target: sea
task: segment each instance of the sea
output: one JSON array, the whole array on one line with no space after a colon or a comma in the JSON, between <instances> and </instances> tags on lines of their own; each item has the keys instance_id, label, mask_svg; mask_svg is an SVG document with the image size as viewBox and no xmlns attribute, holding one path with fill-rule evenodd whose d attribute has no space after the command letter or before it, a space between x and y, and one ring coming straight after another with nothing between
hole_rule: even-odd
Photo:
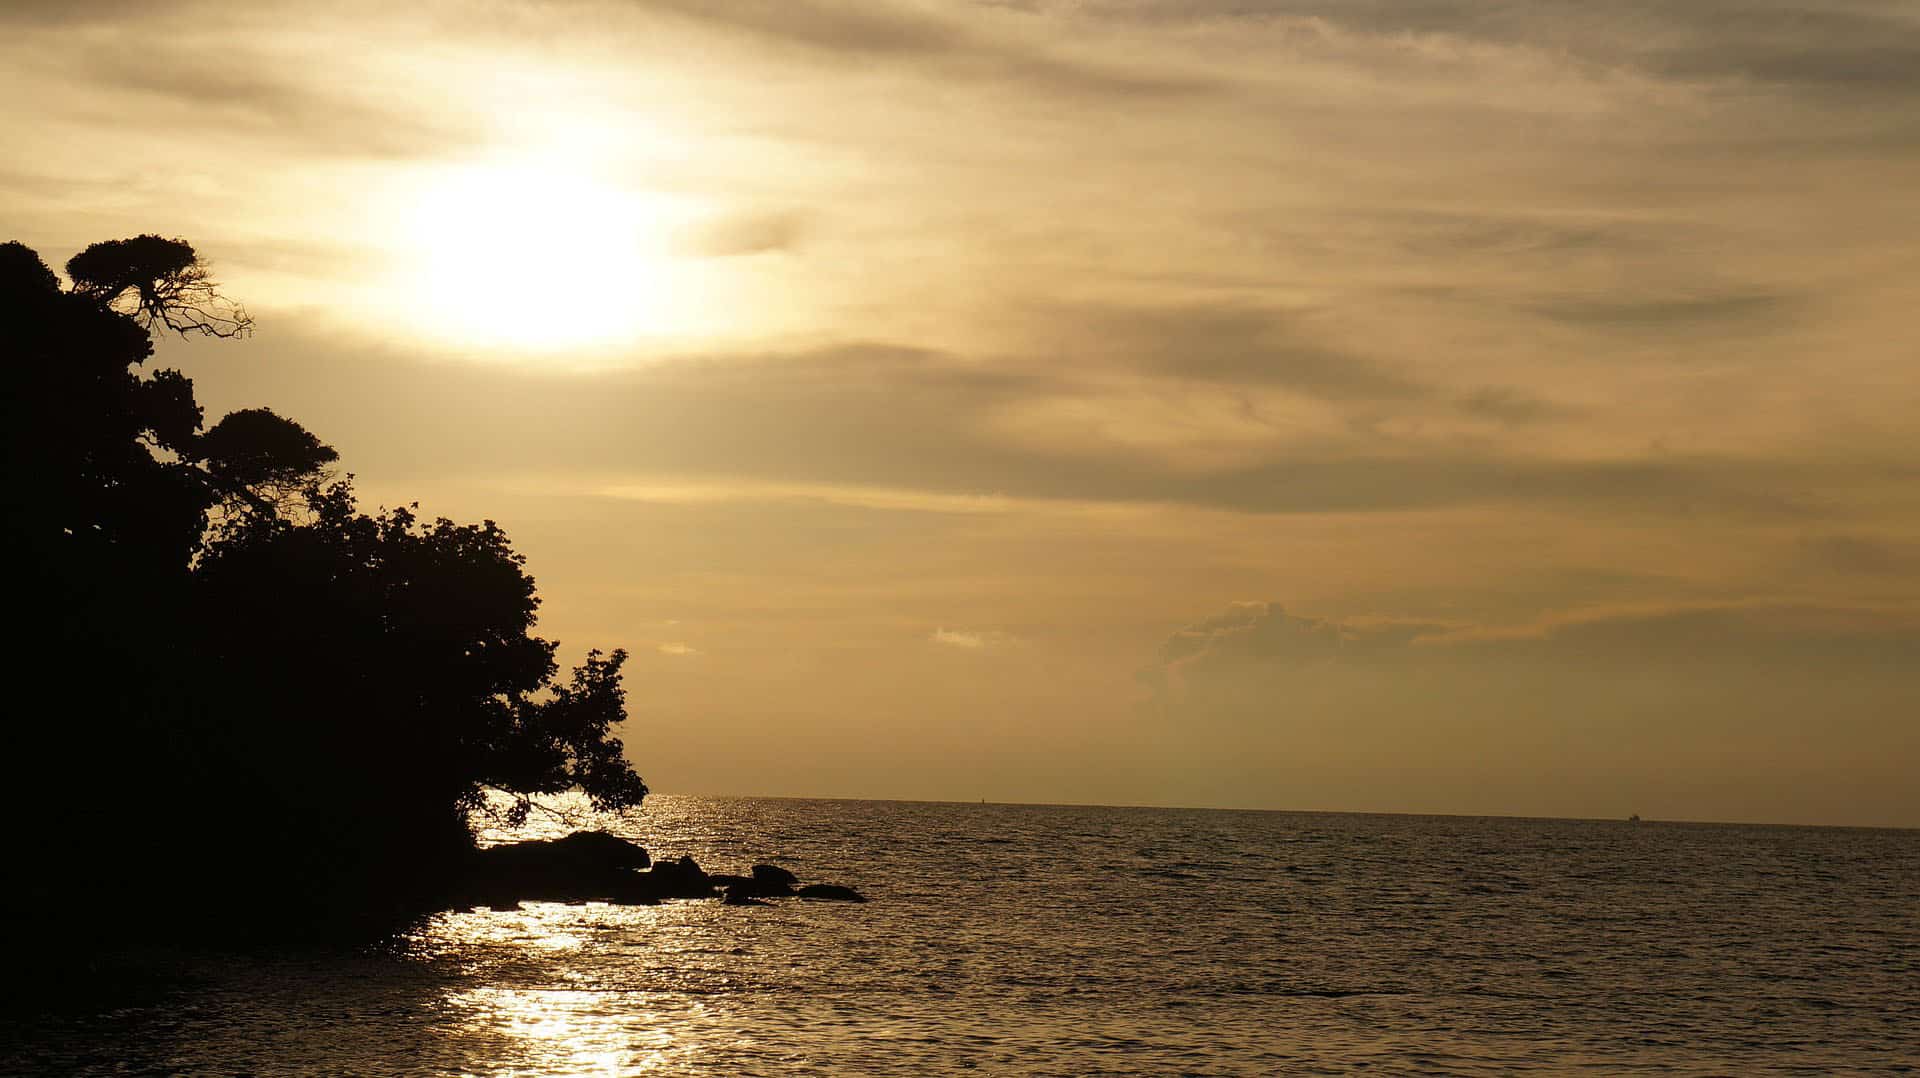
<instances>
[{"instance_id":1,"label":"sea","mask_svg":"<svg viewBox=\"0 0 1920 1078\"><path fill-rule=\"evenodd\" d=\"M0 1020L0 1073L67 1075L1017 1075L1562 1074L1860 1074L1920 1072L1920 831L1672 823L946 803L651 796L640 811L590 821L639 841L657 857L690 855L713 872L775 862L808 881L852 885L871 899L866 905L788 900L759 908L680 900L653 907L547 904L434 915L388 941L356 949L176 956L181 975L153 994L101 1011L67 1009Z\"/></svg>"}]
</instances>

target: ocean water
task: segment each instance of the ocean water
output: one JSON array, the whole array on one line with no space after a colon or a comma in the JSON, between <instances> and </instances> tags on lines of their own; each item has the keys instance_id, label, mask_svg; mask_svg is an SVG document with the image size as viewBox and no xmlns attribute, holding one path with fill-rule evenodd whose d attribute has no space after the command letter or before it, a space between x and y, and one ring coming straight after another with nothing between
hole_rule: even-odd
<instances>
[{"instance_id":1,"label":"ocean water","mask_svg":"<svg viewBox=\"0 0 1920 1078\"><path fill-rule=\"evenodd\" d=\"M680 901L653 907L529 904L520 910L439 914L380 948L189 958L190 976L157 998L107 1013L10 1018L0 1029L0 1073L290 1075L734 1075L845 1074L1148 1075L1631 1073L1891 1073L1920 1071L1920 832L1616 822L656 796L638 813L599 822L639 840L658 856L688 853L715 872L771 859L810 881L850 883L872 898L867 905L786 901L764 909Z\"/></svg>"}]
</instances>

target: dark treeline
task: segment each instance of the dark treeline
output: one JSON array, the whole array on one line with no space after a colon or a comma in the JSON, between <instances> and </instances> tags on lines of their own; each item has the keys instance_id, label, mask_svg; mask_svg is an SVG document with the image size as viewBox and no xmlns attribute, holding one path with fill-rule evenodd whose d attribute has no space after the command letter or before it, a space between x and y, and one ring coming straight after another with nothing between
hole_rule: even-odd
<instances>
[{"instance_id":1,"label":"dark treeline","mask_svg":"<svg viewBox=\"0 0 1920 1078\"><path fill-rule=\"evenodd\" d=\"M535 795L582 787L601 808L636 805L646 794L611 731L625 716L618 650L560 676L553 642L532 634L538 599L523 562L496 525L421 519L409 508L362 512L332 450L295 421L255 407L207 424L190 380L175 370L146 370L156 332L244 337L252 322L222 299L190 245L148 235L95 245L68 262L65 287L35 252L15 242L0 247L0 312L7 383L4 405L6 532L18 600L6 722L5 789L12 816L4 910L14 930L161 933L174 938L227 938L377 925L430 905L472 846L467 819L490 788L513 792L521 815Z\"/></svg>"}]
</instances>

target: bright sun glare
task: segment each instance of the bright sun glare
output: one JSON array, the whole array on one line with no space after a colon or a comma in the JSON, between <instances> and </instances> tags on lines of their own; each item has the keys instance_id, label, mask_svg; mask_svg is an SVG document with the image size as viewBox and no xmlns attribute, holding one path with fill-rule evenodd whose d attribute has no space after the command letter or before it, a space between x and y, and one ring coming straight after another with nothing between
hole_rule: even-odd
<instances>
[{"instance_id":1,"label":"bright sun glare","mask_svg":"<svg viewBox=\"0 0 1920 1078\"><path fill-rule=\"evenodd\" d=\"M478 165L443 171L422 185L405 217L402 294L421 333L453 343L516 351L558 351L672 332L684 314L671 245L679 214L663 199L614 187L586 175L538 165Z\"/></svg>"}]
</instances>

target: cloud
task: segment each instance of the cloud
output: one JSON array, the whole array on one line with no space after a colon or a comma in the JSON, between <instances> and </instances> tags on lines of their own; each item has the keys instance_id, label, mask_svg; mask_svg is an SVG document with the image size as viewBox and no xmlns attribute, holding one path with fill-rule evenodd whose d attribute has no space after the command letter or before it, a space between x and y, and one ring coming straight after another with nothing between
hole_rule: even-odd
<instances>
[{"instance_id":1,"label":"cloud","mask_svg":"<svg viewBox=\"0 0 1920 1078\"><path fill-rule=\"evenodd\" d=\"M1751 601L1669 605L1653 604L1559 614L1521 625L1497 627L1413 621L1334 620L1291 615L1272 602L1241 602L1172 634L1142 678L1164 703L1183 713L1205 717L1284 716L1284 704L1313 681L1324 691L1329 678L1351 691L1367 681L1367 695L1405 687L1407 706L1422 706L1417 695L1445 681L1451 691L1496 691L1503 682L1522 683L1537 692L1542 678L1569 694L1592 680L1638 675L1691 682L1694 690L1745 700L1769 680L1842 677L1863 672L1920 690L1920 611L1895 607L1849 606L1805 602ZM1548 722L1565 702L1551 695L1533 698L1533 718ZM1440 706L1428 712L1438 719L1459 718Z\"/></svg>"},{"instance_id":2,"label":"cloud","mask_svg":"<svg viewBox=\"0 0 1920 1078\"><path fill-rule=\"evenodd\" d=\"M1723 3L1677 14L1679 23L1692 31L1691 39L1647 50L1647 62L1668 73L1680 76L1745 79L1756 83L1849 94L1908 94L1920 88L1920 23L1903 4L1850 5ZM1727 16L1724 24L1708 26L1706 17L1716 14Z\"/></svg>"},{"instance_id":3,"label":"cloud","mask_svg":"<svg viewBox=\"0 0 1920 1078\"><path fill-rule=\"evenodd\" d=\"M1161 645L1158 662L1138 674L1165 707L1197 707L1200 711L1240 709L1222 698L1235 697L1259 710L1266 707L1262 686L1318 669L1362 663L1405 648L1414 639L1446 631L1444 626L1419 623L1346 623L1287 614L1279 604L1261 601L1243 601L1230 604L1225 611L1179 629Z\"/></svg>"},{"instance_id":4,"label":"cloud","mask_svg":"<svg viewBox=\"0 0 1920 1078\"><path fill-rule=\"evenodd\" d=\"M1162 25L1228 23L1250 28L1278 23L1320 25L1387 40L1521 47L1557 52L1571 60L1612 67L1639 67L1665 76L1700 79L1739 79L1799 86L1869 86L1906 91L1920 85L1920 23L1900 0L1829 4L1797 0L1708 0L1680 5L1640 0L1597 7L1574 0L1546 0L1525 4L1490 4L1467 0L1361 0L1332 7L1312 0L1264 0L1259 4L1187 3L1182 0L1121 0L1079 7L1115 18L1131 17Z\"/></svg>"},{"instance_id":5,"label":"cloud","mask_svg":"<svg viewBox=\"0 0 1920 1078\"><path fill-rule=\"evenodd\" d=\"M1772 325L1792 306L1789 297L1774 293L1744 292L1709 296L1666 295L1643 297L1624 295L1569 297L1531 304L1531 311L1555 321L1593 328L1669 332L1698 327L1724 332L1733 327L1748 331Z\"/></svg>"},{"instance_id":6,"label":"cloud","mask_svg":"<svg viewBox=\"0 0 1920 1078\"><path fill-rule=\"evenodd\" d=\"M1572 414L1571 409L1509 387L1487 387L1460 397L1457 403L1460 409L1469 414L1512 426L1538 422Z\"/></svg>"},{"instance_id":7,"label":"cloud","mask_svg":"<svg viewBox=\"0 0 1920 1078\"><path fill-rule=\"evenodd\" d=\"M1118 365L1152 376L1246 387L1274 387L1329 401L1417 400L1431 396L1431 389L1401 369L1324 343L1308 326L1300 313L1248 305L1193 304L1181 305L1131 303L1058 307L1037 312L1054 327L1038 326L1036 346L1059 348L1070 366L1076 356L1108 369ZM1086 326L1096 326L1098 332L1087 334Z\"/></svg>"},{"instance_id":8,"label":"cloud","mask_svg":"<svg viewBox=\"0 0 1920 1078\"><path fill-rule=\"evenodd\" d=\"M490 143L489 120L479 113L422 109L365 93L365 86L348 89L295 81L264 72L213 80L173 78L174 72L149 71L134 79L124 67L101 80L100 85L152 96L174 111L155 115L156 122L165 117L187 130L212 130L221 139L245 139L256 152L262 142L276 142L304 154L360 156L401 160L424 160L477 151Z\"/></svg>"},{"instance_id":9,"label":"cloud","mask_svg":"<svg viewBox=\"0 0 1920 1078\"><path fill-rule=\"evenodd\" d=\"M936 629L928 639L935 644L971 651L984 650L1009 646L1017 642L1017 638L1004 632L951 629L943 627Z\"/></svg>"},{"instance_id":10,"label":"cloud","mask_svg":"<svg viewBox=\"0 0 1920 1078\"><path fill-rule=\"evenodd\" d=\"M1869 537L1854 535L1826 535L1803 540L1800 550L1805 561L1819 568L1843 573L1880 577L1905 577L1920 569L1920 557L1910 548Z\"/></svg>"},{"instance_id":11,"label":"cloud","mask_svg":"<svg viewBox=\"0 0 1920 1078\"><path fill-rule=\"evenodd\" d=\"M1516 658L1549 657L1562 662L1652 665L1732 664L1739 666L1782 664L1801 669L1886 665L1897 671L1920 661L1920 611L1894 606L1850 605L1804 601L1754 600L1734 603L1659 604L1569 613L1514 628L1461 630L1426 641L1438 654L1468 658Z\"/></svg>"},{"instance_id":12,"label":"cloud","mask_svg":"<svg viewBox=\"0 0 1920 1078\"><path fill-rule=\"evenodd\" d=\"M659 643L657 650L660 654L678 658L700 656L703 652L682 642L675 641Z\"/></svg>"},{"instance_id":13,"label":"cloud","mask_svg":"<svg viewBox=\"0 0 1920 1078\"><path fill-rule=\"evenodd\" d=\"M787 251L797 248L805 233L805 218L802 213L780 212L734 214L716 218L681 236L678 246L681 251L700 257L733 257Z\"/></svg>"},{"instance_id":14,"label":"cloud","mask_svg":"<svg viewBox=\"0 0 1920 1078\"><path fill-rule=\"evenodd\" d=\"M1348 753L1363 791L1387 742L1471 774L1475 761L1418 733L1505 725L1474 744L1490 760L1519 740L1600 730L1567 760L1698 734L1699 757L1772 723L1775 776L1798 736L1788 705L1863 724L1902 644L1847 599L1911 590L1916 387L1903 341L1916 280L1901 221L1920 144L1912 5L1884 2L1480 0L1065 0L1030 3L628 0L468 5L56 5L30 0L0 10L0 91L25 105L1 121L0 219L57 260L92 240L156 229L190 237L263 317L258 341L224 350L162 345L195 378L212 412L273 403L337 443L367 487L473 515L505 512L541 571L548 617L609 626L663 668L747 667L748 636L771 666L847 640L856 622L907 669L964 676L998 624L1047 626L1004 659L1034 657L1031 681L988 679L1056 731L1108 722L1040 674L1073 647L1119 710L1130 687L1110 684L1201 595L1297 595L1197 623L1154 665L1192 714L1234 715L1272 740L1218 738L1219 766L1185 788L1210 797L1219 774L1252 774L1234 796L1274 805L1326 757ZM428 290L404 278L406 205L445 171L496 161L582 171L672 212L661 223L704 219L636 283L710 334L524 359L446 349L409 317ZM738 612L725 652L678 664L651 604L711 626L701 603L724 591ZM747 712L846 713L844 664ZM1789 593L1852 631L1727 597ZM534 252L508 269L500 297L522 273L581 274ZM1625 598L1658 605L1553 618L1537 612ZM1303 615L1395 610L1399 623ZM1313 724L1351 724L1363 737L1304 736ZM1906 762L1885 732L1857 742Z\"/></svg>"},{"instance_id":15,"label":"cloud","mask_svg":"<svg viewBox=\"0 0 1920 1078\"><path fill-rule=\"evenodd\" d=\"M11 54L15 78L31 78L44 87L64 87L45 107L41 120L91 126L110 121L122 134L138 136L166 131L212 158L237 143L257 159L263 153L416 159L471 150L487 142L489 118L394 92L396 75L381 64L392 57L381 50L298 34L272 34L270 12L251 10L241 19L200 15L192 4L170 15L164 7L144 7L90 27L87 47L71 54L39 36L71 34L68 27L37 26L0 54ZM204 59L210 52L220 55L217 64Z\"/></svg>"},{"instance_id":16,"label":"cloud","mask_svg":"<svg viewBox=\"0 0 1920 1078\"><path fill-rule=\"evenodd\" d=\"M1908 718L1920 705L1920 609L1769 600L1570 611L1514 626L1371 623L1290 616L1271 604L1240 604L1176 633L1140 679L1152 688L1153 714L1189 744L1210 747L1219 759L1261 760L1275 780L1301 790L1368 782L1399 799L1435 798L1591 814L1604 805L1671 818L1772 820L1821 819L1885 823L1914 819L1920 803L1909 776L1920 759L1920 739Z\"/></svg>"},{"instance_id":17,"label":"cloud","mask_svg":"<svg viewBox=\"0 0 1920 1078\"><path fill-rule=\"evenodd\" d=\"M939 63L949 75L972 81L1001 81L1030 84L1061 92L1138 99L1185 97L1215 88L1212 80L1201 75L1168 69L1083 59L1001 28L1010 20L996 19L991 9L974 9L968 18L892 3L846 3L818 0L643 0L643 7L727 32L748 35L773 45L810 50L838 57L855 57L871 62L922 66Z\"/></svg>"},{"instance_id":18,"label":"cloud","mask_svg":"<svg viewBox=\"0 0 1920 1078\"><path fill-rule=\"evenodd\" d=\"M70 27L77 24L106 23L121 20L130 15L176 14L194 5L180 0L152 0L100 0L92 3L76 4L61 0L10 0L6 5L0 5L0 25Z\"/></svg>"},{"instance_id":19,"label":"cloud","mask_svg":"<svg viewBox=\"0 0 1920 1078\"><path fill-rule=\"evenodd\" d=\"M1172 504L1262 514L1429 510L1473 506L1518 506L1584 516L1796 522L1831 516L1844 499L1870 499L1910 481L1898 468L1870 469L1862 457L1634 449L1587 455L1542 447L1332 427L1292 429L1285 418L1247 419L1241 392L1191 396L1150 383L1115 399L1108 374L1039 361L986 362L929 349L867 344L657 360L648 366L592 373L424 363L375 342L349 349L327 336L305 343L282 329L274 341L274 374L300 400L302 420L356 459L378 459L390 476L441 478L527 470L579 473L611 493L703 488L833 491L840 501L864 487L869 503L977 508L1005 499L1116 505ZM249 384L263 374L254 354L231 348L177 360L205 384ZM1209 442L1229 418L1243 424L1244 440L1215 455ZM1527 413L1525 402L1495 400L1478 407Z\"/></svg>"},{"instance_id":20,"label":"cloud","mask_svg":"<svg viewBox=\"0 0 1920 1078\"><path fill-rule=\"evenodd\" d=\"M1354 229L1385 231L1409 254L1452 259L1477 256L1491 256L1507 259L1545 256L1556 257L1571 253L1643 249L1657 240L1654 229L1643 223L1600 216L1542 217L1491 206L1471 211L1404 208L1366 212L1354 211L1341 215Z\"/></svg>"},{"instance_id":21,"label":"cloud","mask_svg":"<svg viewBox=\"0 0 1920 1078\"><path fill-rule=\"evenodd\" d=\"M1139 678L1150 688L1152 720L1220 774L1260 773L1270 788L1307 803L1364 787L1383 805L1485 805L1486 811L1592 815L1634 812L1679 819L1820 820L1899 825L1920 817L1911 771L1920 761L1920 738L1909 718L1920 706L1920 609L1754 599L1564 612L1512 627L1297 617L1270 603L1240 603L1174 633Z\"/></svg>"},{"instance_id":22,"label":"cloud","mask_svg":"<svg viewBox=\"0 0 1920 1078\"><path fill-rule=\"evenodd\" d=\"M1183 628L1165 642L1161 650L1162 665L1187 669L1272 664L1290 666L1355 658L1386 649L1400 648L1423 636L1445 632L1444 626L1426 624L1358 623L1345 624L1328 620L1290 615L1277 603L1245 601L1230 604L1226 611Z\"/></svg>"}]
</instances>

